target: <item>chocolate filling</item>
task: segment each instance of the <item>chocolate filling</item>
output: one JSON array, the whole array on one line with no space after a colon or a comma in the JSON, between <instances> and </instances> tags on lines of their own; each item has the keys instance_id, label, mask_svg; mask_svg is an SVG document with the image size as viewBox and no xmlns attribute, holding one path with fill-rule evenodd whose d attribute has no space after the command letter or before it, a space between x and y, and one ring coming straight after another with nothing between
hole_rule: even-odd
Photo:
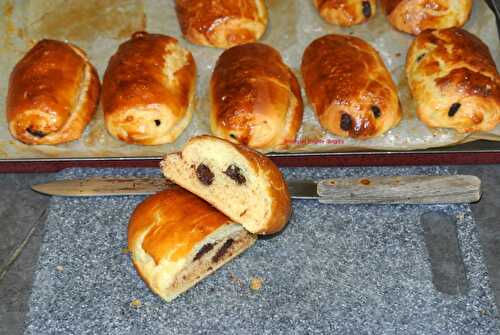
<instances>
[{"instance_id":1,"label":"chocolate filling","mask_svg":"<svg viewBox=\"0 0 500 335\"><path fill-rule=\"evenodd\" d=\"M160 126L161 125L161 121L159 119L155 119L154 121L156 126Z\"/></svg>"},{"instance_id":2,"label":"chocolate filling","mask_svg":"<svg viewBox=\"0 0 500 335\"><path fill-rule=\"evenodd\" d=\"M213 258L212 259L213 262L218 262L223 255L224 255L234 242L234 240L232 239L228 239L217 252Z\"/></svg>"},{"instance_id":3,"label":"chocolate filling","mask_svg":"<svg viewBox=\"0 0 500 335\"><path fill-rule=\"evenodd\" d=\"M367 18L369 18L371 15L371 6L369 1L363 1L362 4L362 9L363 15Z\"/></svg>"},{"instance_id":4,"label":"chocolate filling","mask_svg":"<svg viewBox=\"0 0 500 335\"><path fill-rule=\"evenodd\" d=\"M451 117L453 117L457 112L461 106L461 104L459 103L456 103L452 104L448 112L448 116Z\"/></svg>"},{"instance_id":5,"label":"chocolate filling","mask_svg":"<svg viewBox=\"0 0 500 335\"><path fill-rule=\"evenodd\" d=\"M213 249L214 245L210 243L204 245L197 253L194 258L193 261L195 261L199 259L205 254L211 250Z\"/></svg>"},{"instance_id":6,"label":"chocolate filling","mask_svg":"<svg viewBox=\"0 0 500 335\"><path fill-rule=\"evenodd\" d=\"M233 164L231 164L223 173L240 185L246 183L246 178L242 175L241 170L239 167Z\"/></svg>"},{"instance_id":7,"label":"chocolate filling","mask_svg":"<svg viewBox=\"0 0 500 335\"><path fill-rule=\"evenodd\" d=\"M342 113L341 117L340 128L345 131L349 131L352 127L352 120L349 114L345 113Z\"/></svg>"},{"instance_id":8,"label":"chocolate filling","mask_svg":"<svg viewBox=\"0 0 500 335\"><path fill-rule=\"evenodd\" d=\"M234 139L238 139L237 138L235 134L230 134L229 136Z\"/></svg>"},{"instance_id":9,"label":"chocolate filling","mask_svg":"<svg viewBox=\"0 0 500 335\"><path fill-rule=\"evenodd\" d=\"M47 135L44 132L32 129L33 128L29 127L25 130L29 133L34 136L40 138L42 138Z\"/></svg>"},{"instance_id":10,"label":"chocolate filling","mask_svg":"<svg viewBox=\"0 0 500 335\"><path fill-rule=\"evenodd\" d=\"M371 109L375 118L379 118L381 115L381 111L379 107L375 105L373 105L372 107L371 105Z\"/></svg>"},{"instance_id":11,"label":"chocolate filling","mask_svg":"<svg viewBox=\"0 0 500 335\"><path fill-rule=\"evenodd\" d=\"M196 169L196 173L197 177L200 181L202 183L205 185L211 185L213 181L214 177L214 175L210 169L205 165L200 163Z\"/></svg>"},{"instance_id":12,"label":"chocolate filling","mask_svg":"<svg viewBox=\"0 0 500 335\"><path fill-rule=\"evenodd\" d=\"M425 53L422 53L424 54L420 54L417 58L416 61L419 62L425 55Z\"/></svg>"}]
</instances>

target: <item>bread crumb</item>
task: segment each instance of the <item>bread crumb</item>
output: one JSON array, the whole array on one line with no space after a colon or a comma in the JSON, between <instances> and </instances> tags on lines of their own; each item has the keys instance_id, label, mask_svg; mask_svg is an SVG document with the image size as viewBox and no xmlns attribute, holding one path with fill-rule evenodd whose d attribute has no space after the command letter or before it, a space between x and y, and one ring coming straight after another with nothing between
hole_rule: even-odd
<instances>
[{"instance_id":1,"label":"bread crumb","mask_svg":"<svg viewBox=\"0 0 500 335\"><path fill-rule=\"evenodd\" d=\"M138 299L135 299L131 301L130 306L133 308L140 308L142 306L142 302Z\"/></svg>"},{"instance_id":2,"label":"bread crumb","mask_svg":"<svg viewBox=\"0 0 500 335\"><path fill-rule=\"evenodd\" d=\"M401 55L402 54L398 52L394 55L397 57L400 57Z\"/></svg>"},{"instance_id":3,"label":"bread crumb","mask_svg":"<svg viewBox=\"0 0 500 335\"><path fill-rule=\"evenodd\" d=\"M122 249L121 247L121 253L124 254L129 254L130 252L130 251L127 247L123 247Z\"/></svg>"},{"instance_id":4,"label":"bread crumb","mask_svg":"<svg viewBox=\"0 0 500 335\"><path fill-rule=\"evenodd\" d=\"M258 277L252 277L250 281L250 289L254 291L262 290L263 282L262 278Z\"/></svg>"},{"instance_id":5,"label":"bread crumb","mask_svg":"<svg viewBox=\"0 0 500 335\"><path fill-rule=\"evenodd\" d=\"M460 213L456 215L456 218L459 220L464 220L465 216L465 213Z\"/></svg>"},{"instance_id":6,"label":"bread crumb","mask_svg":"<svg viewBox=\"0 0 500 335\"><path fill-rule=\"evenodd\" d=\"M229 277L231 282L240 286L241 287L245 286L244 285L241 279L232 273L229 273Z\"/></svg>"},{"instance_id":7,"label":"bread crumb","mask_svg":"<svg viewBox=\"0 0 500 335\"><path fill-rule=\"evenodd\" d=\"M64 267L61 265L57 265L56 268L57 271L62 272L64 271Z\"/></svg>"}]
</instances>

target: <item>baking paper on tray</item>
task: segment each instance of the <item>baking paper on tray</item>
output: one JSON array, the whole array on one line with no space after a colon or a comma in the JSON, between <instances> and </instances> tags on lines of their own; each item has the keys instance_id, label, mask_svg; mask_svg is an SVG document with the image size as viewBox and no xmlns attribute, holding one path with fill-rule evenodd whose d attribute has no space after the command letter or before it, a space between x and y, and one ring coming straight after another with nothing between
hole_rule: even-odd
<instances>
[{"instance_id":1,"label":"baking paper on tray","mask_svg":"<svg viewBox=\"0 0 500 335\"><path fill-rule=\"evenodd\" d=\"M182 37L175 14L173 0L110 0L106 1L92 0L25 1L3 0L1 9L3 13L0 19L0 104L4 107L9 75L14 65L35 42L42 38L53 38L70 41L86 51L102 77L109 58L116 50L119 44L124 41L136 30L167 34L178 38L183 46L189 49L194 55L198 67L196 108L192 122L175 143L157 146L143 146L126 144L111 137L104 127L102 111L100 107L94 120L90 123L81 139L64 145L52 146L41 145L33 146L23 144L13 139L10 135L4 115L0 116L0 159L19 158L108 157L142 157L159 156L180 149L187 139L195 135L210 133L208 118L209 111L208 85L215 62L223 50L192 45ZM415 105L410 97L404 72L404 63L407 49L414 37L396 31L387 21L379 8L374 17L366 23L349 28L343 28L328 24L321 19L310 0L267 0L269 12L269 26L261 41L271 45L280 51L286 63L293 69L302 85L303 84L299 69L304 48L313 40L325 34L334 33L353 35L363 38L378 50L397 84L403 109L403 119L399 125L382 136L367 140L345 139L330 134L321 128L307 100L304 89L302 93L306 104L303 123L295 144L291 142L284 152L322 152L353 151L369 149L390 150L410 150L451 145L479 139L500 140L500 127L489 133L462 134L446 129L430 129L418 120L415 113ZM464 28L478 36L488 45L496 63L500 65L500 47L494 15L483 0L475 0L472 14Z\"/></svg>"}]
</instances>

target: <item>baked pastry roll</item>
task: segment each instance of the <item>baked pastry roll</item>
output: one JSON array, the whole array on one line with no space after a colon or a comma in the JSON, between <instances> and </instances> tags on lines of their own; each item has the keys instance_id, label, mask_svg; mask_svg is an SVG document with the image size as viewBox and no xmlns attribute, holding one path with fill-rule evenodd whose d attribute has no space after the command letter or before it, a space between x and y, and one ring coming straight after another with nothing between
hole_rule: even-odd
<instances>
[{"instance_id":1,"label":"baked pastry roll","mask_svg":"<svg viewBox=\"0 0 500 335\"><path fill-rule=\"evenodd\" d=\"M179 188L162 191L149 197L137 206L131 217L128 230L128 244L132 260L139 274L153 291L167 301L172 300L251 246L256 239L255 235L249 233L240 225L232 222L229 218L195 195Z\"/></svg>"},{"instance_id":2,"label":"baked pastry roll","mask_svg":"<svg viewBox=\"0 0 500 335\"><path fill-rule=\"evenodd\" d=\"M211 128L214 135L255 148L264 149L278 148L294 142L302 121L303 106L299 84L295 76L283 62L279 53L271 47L260 43L251 43L233 47L223 52L217 62L210 82L211 108Z\"/></svg>"},{"instance_id":3,"label":"baked pastry roll","mask_svg":"<svg viewBox=\"0 0 500 335\"><path fill-rule=\"evenodd\" d=\"M314 5L318 9L319 13L328 23L335 24L340 26L347 27L365 22L376 13L376 0L313 0Z\"/></svg>"},{"instance_id":4,"label":"baked pastry roll","mask_svg":"<svg viewBox=\"0 0 500 335\"><path fill-rule=\"evenodd\" d=\"M459 28L450 28L441 30L426 31L418 35L408 51L406 65L406 72L410 89L417 106L417 114L421 121L430 127L454 128L459 132L488 131L496 127L500 119L500 78L487 46L473 34Z\"/></svg>"},{"instance_id":5,"label":"baked pastry roll","mask_svg":"<svg viewBox=\"0 0 500 335\"><path fill-rule=\"evenodd\" d=\"M55 145L79 139L87 125L95 113L99 95L100 87L99 79L96 71L82 50L71 44L53 40L44 39L38 42L15 66L10 76L6 107L6 114L10 132L13 137L27 144L44 144Z\"/></svg>"},{"instance_id":6,"label":"baked pastry roll","mask_svg":"<svg viewBox=\"0 0 500 335\"><path fill-rule=\"evenodd\" d=\"M168 36L143 32L138 32L133 34L131 39L121 44L117 52L111 58L103 78L103 92L102 101L106 127L111 135L124 142L145 145L156 145L174 142L191 121L195 91L196 71L195 62L191 53L187 50L181 47L176 39Z\"/></svg>"},{"instance_id":7,"label":"baked pastry roll","mask_svg":"<svg viewBox=\"0 0 500 335\"><path fill-rule=\"evenodd\" d=\"M305 84L306 93L320 123L322 127L334 134L345 137L349 136L354 138L365 139L381 135L399 123L402 114L396 87L389 72L375 49L361 39L356 37L330 34L317 39L310 44L306 49L303 56L301 68Z\"/></svg>"},{"instance_id":8,"label":"baked pastry roll","mask_svg":"<svg viewBox=\"0 0 500 335\"><path fill-rule=\"evenodd\" d=\"M181 30L183 34L191 43L221 48L227 48L237 45L256 41L262 36L266 29L267 23L267 11L264 0L176 0L176 11Z\"/></svg>"},{"instance_id":9,"label":"baked pastry roll","mask_svg":"<svg viewBox=\"0 0 500 335\"><path fill-rule=\"evenodd\" d=\"M411 34L416 35L427 29L438 29L463 26L468 19L472 9L473 0L381 0L382 8L390 23L398 30Z\"/></svg>"},{"instance_id":10,"label":"baked pastry roll","mask_svg":"<svg viewBox=\"0 0 500 335\"><path fill-rule=\"evenodd\" d=\"M189 140L181 152L167 155L161 163L162 171L166 177L182 187L196 194L211 204L234 221L240 223L250 232L260 234L270 234L280 231L286 224L291 213L290 198L287 186L280 171L269 158L244 146L211 136L205 135L195 137Z\"/></svg>"}]
</instances>

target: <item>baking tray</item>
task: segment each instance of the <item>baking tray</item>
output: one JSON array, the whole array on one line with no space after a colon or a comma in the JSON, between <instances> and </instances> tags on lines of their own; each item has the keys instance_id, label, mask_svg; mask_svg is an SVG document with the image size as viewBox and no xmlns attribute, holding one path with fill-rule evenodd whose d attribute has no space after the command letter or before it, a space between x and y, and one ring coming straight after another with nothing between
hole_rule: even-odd
<instances>
[{"instance_id":1,"label":"baking tray","mask_svg":"<svg viewBox=\"0 0 500 335\"><path fill-rule=\"evenodd\" d=\"M284 231L272 237L259 238L255 245L171 303L166 303L151 292L137 274L127 253L127 225L130 214L143 197L52 197L28 306L25 334L307 334L499 334L497 312L478 236L478 231L468 204L442 205L327 205L305 200L294 200L292 218ZM424 235L425 227L419 217L428 212L444 213L455 219L456 237L466 280L460 293L438 291L434 275L432 247L433 243L447 244L441 239L430 242ZM371 167L367 168L306 168L282 169L287 179L317 179L329 177L358 177L370 175L445 175L455 173L448 167ZM159 175L159 169L68 169L57 175L57 179L97 176L138 176ZM250 290L250 280L256 277L262 278L261 290ZM451 280L444 284L453 288Z\"/></svg>"},{"instance_id":2,"label":"baking tray","mask_svg":"<svg viewBox=\"0 0 500 335\"><path fill-rule=\"evenodd\" d=\"M406 151L357 149L357 151L278 153L267 154L278 164L284 166L296 166L359 165L395 165L418 164L455 164L500 163L500 142L491 142L483 140L446 147L440 147L431 149ZM38 172L57 171L63 168L76 166L95 167L157 166L160 156L156 155L127 156L110 155L103 157L89 157L85 156L66 158L59 157L47 158L36 157L32 158L8 158L0 159L0 172ZM491 0L485 0L496 15L498 28L498 11L497 4Z\"/></svg>"}]
</instances>

